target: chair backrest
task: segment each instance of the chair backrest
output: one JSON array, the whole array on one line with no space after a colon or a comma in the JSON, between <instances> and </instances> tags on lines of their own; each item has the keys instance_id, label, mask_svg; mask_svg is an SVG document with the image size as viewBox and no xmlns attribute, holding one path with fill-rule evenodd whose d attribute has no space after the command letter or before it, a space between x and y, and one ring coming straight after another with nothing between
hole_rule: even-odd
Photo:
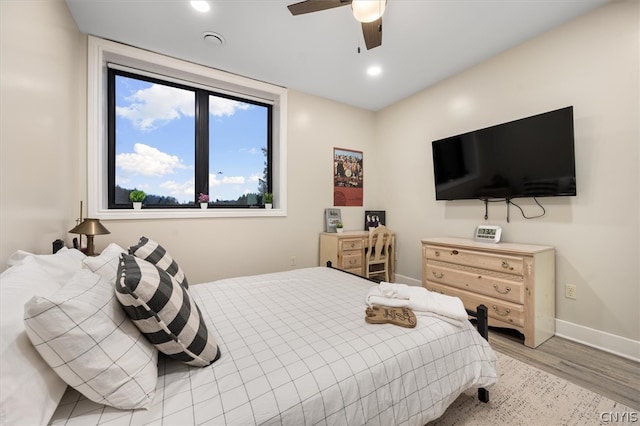
<instances>
[{"instance_id":1,"label":"chair backrest","mask_svg":"<svg viewBox=\"0 0 640 426\"><path fill-rule=\"evenodd\" d=\"M369 232L369 250L367 256L368 260L373 263L378 262L384 259L386 260L391 242L391 238L392 232L385 225L380 225Z\"/></svg>"}]
</instances>

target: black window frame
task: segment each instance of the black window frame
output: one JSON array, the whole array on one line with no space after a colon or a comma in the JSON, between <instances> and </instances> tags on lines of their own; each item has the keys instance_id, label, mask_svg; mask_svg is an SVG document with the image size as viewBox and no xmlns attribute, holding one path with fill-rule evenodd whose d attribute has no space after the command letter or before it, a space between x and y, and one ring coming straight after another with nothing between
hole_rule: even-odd
<instances>
[{"instance_id":1,"label":"black window frame","mask_svg":"<svg viewBox=\"0 0 640 426\"><path fill-rule=\"evenodd\" d=\"M209 96L216 96L267 108L267 137L266 168L267 192L273 192L273 105L237 95L233 95L199 87L191 86L119 69L108 67L107 72L107 198L108 210L115 210L130 209L133 203L116 203L115 197L116 179L116 116L115 112L116 106L115 81L117 75L164 85L194 92L195 98L195 129L194 152L195 156L194 187L194 200L187 204L170 205L166 204L153 204L145 203L145 209L188 209L199 208L197 197L199 193L209 194L209 104L208 100ZM208 208L219 209L233 209L264 208L264 201L259 199L258 204L252 204L210 203Z\"/></svg>"}]
</instances>

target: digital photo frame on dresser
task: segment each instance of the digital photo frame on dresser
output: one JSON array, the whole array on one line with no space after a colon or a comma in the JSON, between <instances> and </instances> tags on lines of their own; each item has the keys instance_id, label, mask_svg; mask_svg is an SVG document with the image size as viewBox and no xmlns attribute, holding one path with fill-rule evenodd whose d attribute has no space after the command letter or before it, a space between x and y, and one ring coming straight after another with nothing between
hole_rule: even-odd
<instances>
[{"instance_id":1,"label":"digital photo frame on dresser","mask_svg":"<svg viewBox=\"0 0 640 426\"><path fill-rule=\"evenodd\" d=\"M334 208L325 208L325 232L336 233L336 224L341 221L341 210Z\"/></svg>"}]
</instances>

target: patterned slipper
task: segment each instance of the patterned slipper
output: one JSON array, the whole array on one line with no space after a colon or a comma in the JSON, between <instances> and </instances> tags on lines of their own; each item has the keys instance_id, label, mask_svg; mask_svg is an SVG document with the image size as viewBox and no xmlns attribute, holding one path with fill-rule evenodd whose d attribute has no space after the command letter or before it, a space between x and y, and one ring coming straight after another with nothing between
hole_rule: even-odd
<instances>
[{"instance_id":1,"label":"patterned slipper","mask_svg":"<svg viewBox=\"0 0 640 426\"><path fill-rule=\"evenodd\" d=\"M415 327L417 323L417 319L411 308L401 307L389 307L378 305L372 305L372 307L367 307L365 313L366 313L365 320L367 323L376 324L390 323L396 325L409 328Z\"/></svg>"}]
</instances>

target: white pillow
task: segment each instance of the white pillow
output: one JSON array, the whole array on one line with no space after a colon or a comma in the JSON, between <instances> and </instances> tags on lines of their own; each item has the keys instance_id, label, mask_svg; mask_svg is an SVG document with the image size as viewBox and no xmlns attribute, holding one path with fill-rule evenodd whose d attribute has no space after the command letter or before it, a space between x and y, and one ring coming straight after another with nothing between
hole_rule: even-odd
<instances>
[{"instance_id":1,"label":"white pillow","mask_svg":"<svg viewBox=\"0 0 640 426\"><path fill-rule=\"evenodd\" d=\"M43 264L38 256L30 255L22 259L0 275L0 323L1 327L0 350L0 424L6 425L17 424L47 424L68 386L45 362L33 347L25 332L23 320L23 305L36 294L46 295L52 294L63 286L49 273L56 260L60 260L61 270L68 272L63 266L69 266L66 257L55 254ZM75 266L82 267L82 262Z\"/></svg>"},{"instance_id":2,"label":"white pillow","mask_svg":"<svg viewBox=\"0 0 640 426\"><path fill-rule=\"evenodd\" d=\"M53 295L33 297L24 307L24 319L28 336L40 354L62 379L92 401L122 409L148 408L153 399L158 376L157 365L158 353L127 317L115 296L113 284L99 275L84 269L77 272L67 285Z\"/></svg>"},{"instance_id":3,"label":"white pillow","mask_svg":"<svg viewBox=\"0 0 640 426\"><path fill-rule=\"evenodd\" d=\"M78 270L83 268L82 261L88 257L79 250L63 248L55 254L45 255L38 255L20 250L13 253L7 262L8 266L13 267L19 266L25 263L29 259L30 264L38 264L42 269L46 273L60 285L64 285L75 273Z\"/></svg>"},{"instance_id":4,"label":"white pillow","mask_svg":"<svg viewBox=\"0 0 640 426\"><path fill-rule=\"evenodd\" d=\"M108 280L115 285L118 266L120 259L120 255L127 251L115 243L111 243L105 248L99 256L91 257L86 257L83 261L84 264L88 266L91 271L97 273Z\"/></svg>"}]
</instances>

